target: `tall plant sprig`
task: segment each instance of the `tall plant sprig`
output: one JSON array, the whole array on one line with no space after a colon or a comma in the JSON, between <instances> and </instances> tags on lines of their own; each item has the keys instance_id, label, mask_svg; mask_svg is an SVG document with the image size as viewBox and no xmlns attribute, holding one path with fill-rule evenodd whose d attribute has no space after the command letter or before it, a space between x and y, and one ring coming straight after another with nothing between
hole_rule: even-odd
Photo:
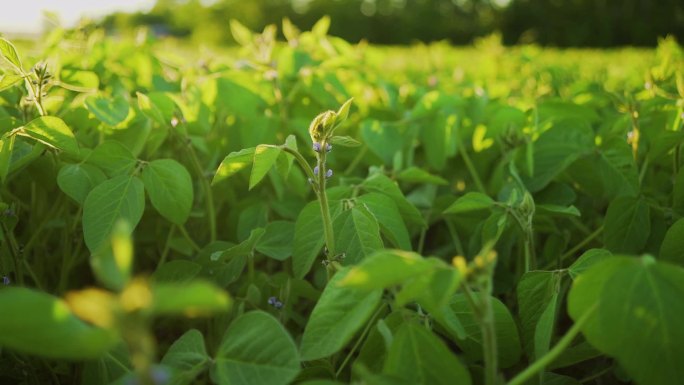
<instances>
[{"instance_id":1,"label":"tall plant sprig","mask_svg":"<svg viewBox=\"0 0 684 385\"><path fill-rule=\"evenodd\" d=\"M327 155L331 151L334 138L334 132L348 116L351 105L353 99L349 99L336 111L329 110L320 114L311 121L309 132L312 142L312 148L316 156L316 164L313 170L299 151L285 145L280 146L281 149L293 155L307 175L318 200L320 207L323 224L326 250L326 263L330 275L334 269L336 250L332 219L326 189L327 179L333 176L332 169L327 169Z\"/></svg>"}]
</instances>

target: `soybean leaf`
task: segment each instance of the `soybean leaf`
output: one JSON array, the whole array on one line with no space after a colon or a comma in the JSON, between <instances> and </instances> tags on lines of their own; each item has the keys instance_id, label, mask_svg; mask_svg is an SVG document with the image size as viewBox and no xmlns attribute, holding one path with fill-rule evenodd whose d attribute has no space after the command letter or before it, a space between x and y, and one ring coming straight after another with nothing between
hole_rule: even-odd
<instances>
[{"instance_id":1,"label":"soybean leaf","mask_svg":"<svg viewBox=\"0 0 684 385\"><path fill-rule=\"evenodd\" d=\"M131 229L135 228L142 216L145 204L143 183L136 177L123 175L108 180L98 185L89 193L84 203L83 214L83 229L86 246L94 253L100 250L109 238L115 223L119 220L124 220L130 225Z\"/></svg>"},{"instance_id":2,"label":"soybean leaf","mask_svg":"<svg viewBox=\"0 0 684 385\"><path fill-rule=\"evenodd\" d=\"M71 155L77 156L79 153L79 147L72 132L66 124L59 118L51 116L43 116L33 120L23 127L19 133L32 138L40 142L63 151Z\"/></svg>"},{"instance_id":3,"label":"soybean leaf","mask_svg":"<svg viewBox=\"0 0 684 385\"><path fill-rule=\"evenodd\" d=\"M197 276L201 270L201 265L192 261L182 260L174 260L163 264L158 268L151 277L158 282L188 282Z\"/></svg>"},{"instance_id":4,"label":"soybean leaf","mask_svg":"<svg viewBox=\"0 0 684 385\"><path fill-rule=\"evenodd\" d=\"M558 121L547 131L542 134L534 144L534 174L527 184L530 191L535 192L543 188L571 164L580 157L591 152L594 148L594 134L590 126L585 120L575 119L565 119Z\"/></svg>"},{"instance_id":5,"label":"soybean leaf","mask_svg":"<svg viewBox=\"0 0 684 385\"><path fill-rule=\"evenodd\" d=\"M677 221L669 228L661 245L659 259L665 261L678 264L681 266L684 265L684 218Z\"/></svg>"},{"instance_id":6,"label":"soybean leaf","mask_svg":"<svg viewBox=\"0 0 684 385\"><path fill-rule=\"evenodd\" d=\"M130 355L126 346L124 343L120 343L97 360L87 362L83 365L83 369L81 375L81 385L110 385L117 380L125 377L128 373L132 372L132 366L130 362Z\"/></svg>"},{"instance_id":7,"label":"soybean leaf","mask_svg":"<svg viewBox=\"0 0 684 385\"><path fill-rule=\"evenodd\" d=\"M30 354L53 358L79 360L96 358L105 353L117 343L118 337L112 331L94 327L85 323L74 315L65 302L48 294L25 288L9 287L0 291L0 307L3 311L13 316L0 317L0 346Z\"/></svg>"},{"instance_id":8,"label":"soybean leaf","mask_svg":"<svg viewBox=\"0 0 684 385\"><path fill-rule=\"evenodd\" d=\"M250 191L255 185L259 183L272 167L275 163L282 150L278 147L267 145L260 145L255 148L252 170L250 177L249 187Z\"/></svg>"},{"instance_id":9,"label":"soybean leaf","mask_svg":"<svg viewBox=\"0 0 684 385\"><path fill-rule=\"evenodd\" d=\"M293 242L293 271L296 278L303 278L309 271L313 263L323 247L325 242L324 238L323 221L321 215L319 204L316 200L309 203L301 210L295 223L295 230Z\"/></svg>"},{"instance_id":10,"label":"soybean leaf","mask_svg":"<svg viewBox=\"0 0 684 385\"><path fill-rule=\"evenodd\" d=\"M397 176L397 179L403 182L423 184L447 185L448 181L443 178L429 173L417 167L413 166L401 171Z\"/></svg>"},{"instance_id":11,"label":"soybean leaf","mask_svg":"<svg viewBox=\"0 0 684 385\"><path fill-rule=\"evenodd\" d=\"M300 370L298 353L295 345L291 337L285 329L273 316L261 311L254 311L245 314L236 319L229 327L217 352L211 378L220 385L287 385L296 377Z\"/></svg>"},{"instance_id":12,"label":"soybean leaf","mask_svg":"<svg viewBox=\"0 0 684 385\"><path fill-rule=\"evenodd\" d=\"M0 38L0 55L11 64L17 72L22 72L22 65L18 54L16 49L12 43L4 38Z\"/></svg>"},{"instance_id":13,"label":"soybean leaf","mask_svg":"<svg viewBox=\"0 0 684 385\"><path fill-rule=\"evenodd\" d=\"M57 177L57 183L62 191L81 205L83 205L87 196L93 188L108 179L101 170L93 165L81 163L82 164L68 164L61 168Z\"/></svg>"},{"instance_id":14,"label":"soybean leaf","mask_svg":"<svg viewBox=\"0 0 684 385\"><path fill-rule=\"evenodd\" d=\"M206 350L202 333L195 329L190 329L174 342L168 350L161 361L161 363L175 370L170 381L170 385L188 385L192 383L198 375L202 373L211 363L211 359Z\"/></svg>"},{"instance_id":15,"label":"soybean leaf","mask_svg":"<svg viewBox=\"0 0 684 385\"><path fill-rule=\"evenodd\" d=\"M496 203L493 199L483 193L475 192L470 192L461 197L460 197L443 212L446 214L456 214L480 210L489 209Z\"/></svg>"},{"instance_id":16,"label":"soybean leaf","mask_svg":"<svg viewBox=\"0 0 684 385\"><path fill-rule=\"evenodd\" d=\"M624 196L617 198L610 203L605 218L604 243L606 248L613 252L639 253L645 245L650 234L650 210L648 204L642 199Z\"/></svg>"},{"instance_id":17,"label":"soybean leaf","mask_svg":"<svg viewBox=\"0 0 684 385\"><path fill-rule=\"evenodd\" d=\"M620 196L636 196L639 191L638 171L631 148L624 140L620 139L604 143L600 152L601 161L599 163L599 170L605 187L606 193L609 198Z\"/></svg>"},{"instance_id":18,"label":"soybean leaf","mask_svg":"<svg viewBox=\"0 0 684 385\"><path fill-rule=\"evenodd\" d=\"M569 274L573 280L577 278L582 273L593 265L613 255L611 252L605 249L590 249L581 255L568 269Z\"/></svg>"},{"instance_id":19,"label":"soybean leaf","mask_svg":"<svg viewBox=\"0 0 684 385\"><path fill-rule=\"evenodd\" d=\"M517 288L517 294L523 347L528 357L533 358L538 358L537 352L541 352L545 346L548 350L548 344L544 345L553 331L553 323L546 319L540 320L549 306L555 307L557 302L561 277L559 272L531 271L522 276Z\"/></svg>"},{"instance_id":20,"label":"soybean leaf","mask_svg":"<svg viewBox=\"0 0 684 385\"><path fill-rule=\"evenodd\" d=\"M96 73L91 71L79 70L66 68L61 70L60 75L60 81L59 85L65 88L79 92L96 91L99 86L99 79Z\"/></svg>"},{"instance_id":21,"label":"soybean leaf","mask_svg":"<svg viewBox=\"0 0 684 385\"><path fill-rule=\"evenodd\" d=\"M9 136L4 136L0 142L0 180L4 183L9 173L10 166L16 135L7 135Z\"/></svg>"},{"instance_id":22,"label":"soybean leaf","mask_svg":"<svg viewBox=\"0 0 684 385\"><path fill-rule=\"evenodd\" d=\"M87 108L97 119L106 124L113 127L124 121L129 116L129 104L125 97L121 95L116 95L112 99L102 96L90 96L84 101Z\"/></svg>"},{"instance_id":23,"label":"soybean leaf","mask_svg":"<svg viewBox=\"0 0 684 385\"><path fill-rule=\"evenodd\" d=\"M403 283L407 279L423 274L427 271L432 269L433 265L418 254L411 252L396 250L383 249L374 253L361 262L359 265L351 267L350 271L340 283L339 285L369 290L376 289L382 289Z\"/></svg>"},{"instance_id":24,"label":"soybean leaf","mask_svg":"<svg viewBox=\"0 0 684 385\"><path fill-rule=\"evenodd\" d=\"M141 177L154 208L165 218L178 225L183 225L186 221L191 211L193 200L193 190L192 179L189 173L185 167L176 161L171 159L157 159L144 166Z\"/></svg>"},{"instance_id":25,"label":"soybean leaf","mask_svg":"<svg viewBox=\"0 0 684 385\"><path fill-rule=\"evenodd\" d=\"M330 141L331 144L346 147L356 147L361 146L361 142L360 142L353 138L348 136L333 136Z\"/></svg>"},{"instance_id":26,"label":"soybean leaf","mask_svg":"<svg viewBox=\"0 0 684 385\"><path fill-rule=\"evenodd\" d=\"M419 385L445 385L460 384L467 385L471 384L471 379L467 369L442 341L424 327L412 322L406 322L398 330L389 349L383 372L405 380L409 383Z\"/></svg>"},{"instance_id":27,"label":"soybean leaf","mask_svg":"<svg viewBox=\"0 0 684 385\"><path fill-rule=\"evenodd\" d=\"M255 152L255 148L248 148L236 152L232 152L227 156L224 159L221 163L212 181L212 185L216 184L226 179L252 164Z\"/></svg>"},{"instance_id":28,"label":"soybean leaf","mask_svg":"<svg viewBox=\"0 0 684 385\"><path fill-rule=\"evenodd\" d=\"M22 75L7 73L0 77L0 91L3 91L10 88L19 83L24 79Z\"/></svg>"},{"instance_id":29,"label":"soybean leaf","mask_svg":"<svg viewBox=\"0 0 684 385\"><path fill-rule=\"evenodd\" d=\"M223 312L228 310L231 304L231 299L224 291L209 282L199 281L190 281L183 283L178 282L172 283L166 283L158 282L153 285L153 300L152 313L157 315L178 314L182 314L189 316L208 315L217 312Z\"/></svg>"},{"instance_id":30,"label":"soybean leaf","mask_svg":"<svg viewBox=\"0 0 684 385\"><path fill-rule=\"evenodd\" d=\"M412 225L420 227L426 226L425 220L419 210L412 204L408 201L395 182L394 182L386 176L378 173L371 176L364 181L362 187L369 192L376 192L384 194L394 201L402 216L408 225Z\"/></svg>"},{"instance_id":31,"label":"soybean leaf","mask_svg":"<svg viewBox=\"0 0 684 385\"><path fill-rule=\"evenodd\" d=\"M86 162L96 166L102 170L110 177L119 176L130 172L136 164L136 159L128 148L119 142L111 140L102 143L95 148L90 154L86 160Z\"/></svg>"},{"instance_id":32,"label":"soybean leaf","mask_svg":"<svg viewBox=\"0 0 684 385\"><path fill-rule=\"evenodd\" d=\"M260 240L266 231L262 228L256 228L251 231L249 237L238 245L232 246L224 250L212 253L210 259L213 261L221 261L243 256L251 256Z\"/></svg>"},{"instance_id":33,"label":"soybean leaf","mask_svg":"<svg viewBox=\"0 0 684 385\"><path fill-rule=\"evenodd\" d=\"M490 299L493 311L499 363L502 368L507 368L516 364L520 359L522 349L517 326L508 308L500 301L496 298L492 297ZM470 360L479 361L483 360L482 334L480 325L472 310L464 294L456 294L452 298L449 304L450 311L455 314L465 330L465 335L462 339L457 337L455 341Z\"/></svg>"},{"instance_id":34,"label":"soybean leaf","mask_svg":"<svg viewBox=\"0 0 684 385\"><path fill-rule=\"evenodd\" d=\"M256 245L256 250L261 253L277 260L283 261L292 255L292 243L294 238L295 228L295 224L288 221L274 221L269 223L265 228L265 232Z\"/></svg>"},{"instance_id":35,"label":"soybean leaf","mask_svg":"<svg viewBox=\"0 0 684 385\"><path fill-rule=\"evenodd\" d=\"M333 222L334 233L336 238L336 253L344 253L345 257L343 262L346 264L353 264L360 261L373 252L383 247L379 226L375 217L365 208L357 205L349 210L343 211Z\"/></svg>"},{"instance_id":36,"label":"soybean leaf","mask_svg":"<svg viewBox=\"0 0 684 385\"><path fill-rule=\"evenodd\" d=\"M357 198L357 202L363 204L376 218L381 231L386 238L390 240L395 247L407 250L411 250L411 245L409 233L396 205L394 201L379 193L367 193Z\"/></svg>"},{"instance_id":37,"label":"soybean leaf","mask_svg":"<svg viewBox=\"0 0 684 385\"><path fill-rule=\"evenodd\" d=\"M568 312L575 321L588 314L589 319L581 329L590 343L603 352L616 358L625 372L639 384L660 385L672 384L672 379L684 377L684 367L680 364L684 359L684 330L680 326L684 311L684 302L680 301L684 293L684 269L676 265L656 262L650 255L641 258L625 257L609 258L593 266L575 280L568 298Z\"/></svg>"},{"instance_id":38,"label":"soybean leaf","mask_svg":"<svg viewBox=\"0 0 684 385\"><path fill-rule=\"evenodd\" d=\"M339 285L350 271L346 268L337 272L328 283L312 312L303 334L300 347L302 361L309 361L329 356L341 350L352 338L359 329L364 325L378 305L382 294L382 289L368 290L360 290Z\"/></svg>"}]
</instances>

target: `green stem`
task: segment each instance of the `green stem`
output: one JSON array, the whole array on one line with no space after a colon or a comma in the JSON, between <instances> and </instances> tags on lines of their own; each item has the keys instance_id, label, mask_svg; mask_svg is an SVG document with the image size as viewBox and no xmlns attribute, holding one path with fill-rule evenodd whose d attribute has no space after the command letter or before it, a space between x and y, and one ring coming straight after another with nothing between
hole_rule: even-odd
<instances>
[{"instance_id":1,"label":"green stem","mask_svg":"<svg viewBox=\"0 0 684 385\"><path fill-rule=\"evenodd\" d=\"M345 358L340 366L337 370L335 374L336 380L340 375L342 371L345 367L368 333L372 325L374 325L376 319L385 308L387 304L383 303L376 311L373 315L354 345Z\"/></svg>"},{"instance_id":2,"label":"green stem","mask_svg":"<svg viewBox=\"0 0 684 385\"><path fill-rule=\"evenodd\" d=\"M5 243L7 246L13 261L14 267L15 277L19 286L24 286L24 280L21 261L19 260L18 249L16 246L13 234L9 231L4 223L0 227L2 230Z\"/></svg>"},{"instance_id":3,"label":"green stem","mask_svg":"<svg viewBox=\"0 0 684 385\"><path fill-rule=\"evenodd\" d=\"M282 150L294 156L297 161L302 168L305 173L310 180L315 180L315 175L314 177L313 171L307 162L302 155L298 151L283 145L284 146L280 146L281 150Z\"/></svg>"},{"instance_id":4,"label":"green stem","mask_svg":"<svg viewBox=\"0 0 684 385\"><path fill-rule=\"evenodd\" d=\"M190 235L187 231L184 226L177 226L181 233L184 237L190 244L193 249L197 252L201 251L201 249L196 242L192 239Z\"/></svg>"},{"instance_id":5,"label":"green stem","mask_svg":"<svg viewBox=\"0 0 684 385\"><path fill-rule=\"evenodd\" d=\"M560 264L565 260L573 255L584 247L595 238L600 235L604 228L603 225L590 234L583 240L570 250L561 256L557 261L558 266L560 269ZM547 270L553 266L553 262L544 266L542 270Z\"/></svg>"},{"instance_id":6,"label":"green stem","mask_svg":"<svg viewBox=\"0 0 684 385\"><path fill-rule=\"evenodd\" d=\"M575 337L580 333L581 329L596 309L596 305L595 305L584 313L577 321L559 341L555 346L544 355L507 383L507 385L521 385L543 370L562 354L561 353L567 349Z\"/></svg>"},{"instance_id":7,"label":"green stem","mask_svg":"<svg viewBox=\"0 0 684 385\"><path fill-rule=\"evenodd\" d=\"M193 166L198 174L203 189L206 197L206 206L210 231L210 241L213 242L217 239L216 221L215 208L211 186L208 180L205 176L197 155L188 138L187 147Z\"/></svg>"},{"instance_id":8,"label":"green stem","mask_svg":"<svg viewBox=\"0 0 684 385\"><path fill-rule=\"evenodd\" d=\"M487 283L478 288L479 300L476 300L474 294L469 287L467 283L463 284L465 296L480 326L482 335L483 355L485 367L484 380L484 385L496 385L498 382L498 360L496 336L493 309L490 297L491 289L491 278L487 278Z\"/></svg>"},{"instance_id":9,"label":"green stem","mask_svg":"<svg viewBox=\"0 0 684 385\"><path fill-rule=\"evenodd\" d=\"M166 261L170 248L170 242L174 232L176 226L171 226L169 230L165 244L159 261L157 265L157 268L161 267Z\"/></svg>"},{"instance_id":10,"label":"green stem","mask_svg":"<svg viewBox=\"0 0 684 385\"><path fill-rule=\"evenodd\" d=\"M42 98L39 94L34 88L32 83L30 74L26 74L22 69L22 75L24 78L26 84L29 91L30 96L33 100L36 107L38 111L41 116L45 116L46 112L42 105Z\"/></svg>"},{"instance_id":11,"label":"green stem","mask_svg":"<svg viewBox=\"0 0 684 385\"><path fill-rule=\"evenodd\" d=\"M468 170L476 185L479 191L486 194L486 190L472 161L464 148L460 147L460 153Z\"/></svg>"},{"instance_id":12,"label":"green stem","mask_svg":"<svg viewBox=\"0 0 684 385\"><path fill-rule=\"evenodd\" d=\"M317 178L318 188L318 196L323 223L325 240L328 251L327 257L330 261L336 252L332 221L326 192L326 155L325 150L326 142L321 142L321 152L318 153L318 174Z\"/></svg>"}]
</instances>

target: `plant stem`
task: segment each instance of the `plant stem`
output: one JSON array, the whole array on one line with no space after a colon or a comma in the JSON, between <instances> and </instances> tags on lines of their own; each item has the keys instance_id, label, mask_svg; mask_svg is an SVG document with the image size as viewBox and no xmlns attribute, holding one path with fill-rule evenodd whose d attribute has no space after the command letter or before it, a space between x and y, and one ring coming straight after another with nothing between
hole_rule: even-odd
<instances>
[{"instance_id":1,"label":"plant stem","mask_svg":"<svg viewBox=\"0 0 684 385\"><path fill-rule=\"evenodd\" d=\"M21 261L19 260L18 249L15 242L16 242L12 233L11 234L4 223L0 227L2 230L5 243L7 246L13 261L14 267L15 277L19 286L24 286L24 280Z\"/></svg>"},{"instance_id":2,"label":"plant stem","mask_svg":"<svg viewBox=\"0 0 684 385\"><path fill-rule=\"evenodd\" d=\"M198 245L191 237L187 231L184 226L176 226L184 237L190 244L193 249L197 252L201 251L201 249Z\"/></svg>"},{"instance_id":3,"label":"plant stem","mask_svg":"<svg viewBox=\"0 0 684 385\"><path fill-rule=\"evenodd\" d=\"M486 194L486 190L472 161L464 148L460 147L460 153L468 170L476 185L476 186L480 192Z\"/></svg>"},{"instance_id":4,"label":"plant stem","mask_svg":"<svg viewBox=\"0 0 684 385\"><path fill-rule=\"evenodd\" d=\"M205 193L206 205L208 219L210 230L210 241L213 242L217 239L216 220L214 202L210 183L205 176L197 155L188 138L187 143L187 148L193 165L197 173L198 173L201 184Z\"/></svg>"},{"instance_id":5,"label":"plant stem","mask_svg":"<svg viewBox=\"0 0 684 385\"><path fill-rule=\"evenodd\" d=\"M324 230L325 240L328 251L327 257L329 261L336 252L333 230L333 226L325 188L326 188L326 142L321 142L321 151L317 153L318 164L318 173L317 177L318 189L318 198L321 210Z\"/></svg>"},{"instance_id":6,"label":"plant stem","mask_svg":"<svg viewBox=\"0 0 684 385\"><path fill-rule=\"evenodd\" d=\"M595 305L584 313L577 321L559 341L556 345L543 356L533 363L507 383L507 385L522 385L536 374L540 372L554 361L561 353L567 349L572 341L580 332L583 325L588 321L590 317L596 309L596 305Z\"/></svg>"},{"instance_id":7,"label":"plant stem","mask_svg":"<svg viewBox=\"0 0 684 385\"><path fill-rule=\"evenodd\" d=\"M599 235L600 235L604 228L603 225L590 234L583 240L570 250L561 256L557 261L558 265L557 267L560 268L560 264L566 259L570 257L585 246ZM547 270L553 266L553 263L550 263L544 266L543 270Z\"/></svg>"},{"instance_id":8,"label":"plant stem","mask_svg":"<svg viewBox=\"0 0 684 385\"><path fill-rule=\"evenodd\" d=\"M465 296L480 326L482 335L483 355L485 367L485 372L484 385L496 385L498 382L498 355L493 310L490 297L491 289L491 277L488 277L486 282L478 288L479 299L476 300L474 294L469 287L467 283L463 284Z\"/></svg>"},{"instance_id":9,"label":"plant stem","mask_svg":"<svg viewBox=\"0 0 684 385\"><path fill-rule=\"evenodd\" d=\"M360 345L360 344L368 333L371 327L374 323L376 319L385 308L387 304L383 303L378 308L369 321L359 337L352 348L347 355L340 366L337 370L335 374L335 378L337 379L346 365Z\"/></svg>"}]
</instances>

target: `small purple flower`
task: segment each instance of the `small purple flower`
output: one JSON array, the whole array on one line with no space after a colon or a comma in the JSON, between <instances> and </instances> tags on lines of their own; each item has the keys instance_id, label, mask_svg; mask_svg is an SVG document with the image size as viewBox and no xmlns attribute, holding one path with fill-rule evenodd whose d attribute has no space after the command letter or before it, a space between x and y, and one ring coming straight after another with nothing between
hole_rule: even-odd
<instances>
[{"instance_id":1,"label":"small purple flower","mask_svg":"<svg viewBox=\"0 0 684 385\"><path fill-rule=\"evenodd\" d=\"M273 296L268 299L268 304L276 308L276 309L280 309L283 307L283 303L276 298L278 297Z\"/></svg>"},{"instance_id":2,"label":"small purple flower","mask_svg":"<svg viewBox=\"0 0 684 385\"><path fill-rule=\"evenodd\" d=\"M326 152L330 152L332 149L332 145L329 143L327 143L326 146Z\"/></svg>"},{"instance_id":3,"label":"small purple flower","mask_svg":"<svg viewBox=\"0 0 684 385\"><path fill-rule=\"evenodd\" d=\"M315 166L313 170L314 176L318 176L319 171L319 167L317 166Z\"/></svg>"},{"instance_id":4,"label":"small purple flower","mask_svg":"<svg viewBox=\"0 0 684 385\"><path fill-rule=\"evenodd\" d=\"M315 152L320 152L321 148L321 143L317 142L313 142L313 146L312 147Z\"/></svg>"},{"instance_id":5,"label":"small purple flower","mask_svg":"<svg viewBox=\"0 0 684 385\"><path fill-rule=\"evenodd\" d=\"M7 286L8 284L9 286L11 282L8 276L3 276L2 279L3 284Z\"/></svg>"},{"instance_id":6,"label":"small purple flower","mask_svg":"<svg viewBox=\"0 0 684 385\"><path fill-rule=\"evenodd\" d=\"M332 177L333 173L333 170L332 169L328 169L326 173L326 178L328 178Z\"/></svg>"}]
</instances>

